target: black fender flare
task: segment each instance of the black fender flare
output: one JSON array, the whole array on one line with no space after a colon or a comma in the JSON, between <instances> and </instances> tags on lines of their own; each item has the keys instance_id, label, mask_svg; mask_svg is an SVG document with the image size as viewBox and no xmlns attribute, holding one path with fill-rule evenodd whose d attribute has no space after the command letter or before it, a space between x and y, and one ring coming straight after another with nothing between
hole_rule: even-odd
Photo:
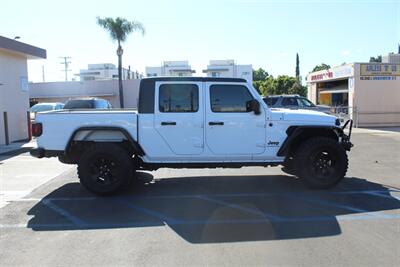
<instances>
[{"instance_id":1,"label":"black fender flare","mask_svg":"<svg viewBox=\"0 0 400 267\"><path fill-rule=\"evenodd\" d=\"M343 137L344 132L343 132L342 128L334 126L324 126L318 125L312 126L306 125L308 126L290 126L286 131L287 137L283 143L277 154L279 156L284 156L288 155L291 147L299 140L303 138L308 138L314 136L330 136L336 138L339 142L339 138Z\"/></svg>"},{"instance_id":2,"label":"black fender flare","mask_svg":"<svg viewBox=\"0 0 400 267\"><path fill-rule=\"evenodd\" d=\"M77 129L72 133L69 139L65 149L65 153L68 153L71 149L72 143L77 133L81 131L89 131L87 130L94 131L102 131L106 130L111 131L117 131L123 134L128 141L132 146L137 155L141 156L146 155L144 151L137 141L133 139L126 129L120 127L110 126L85 126Z\"/></svg>"}]
</instances>

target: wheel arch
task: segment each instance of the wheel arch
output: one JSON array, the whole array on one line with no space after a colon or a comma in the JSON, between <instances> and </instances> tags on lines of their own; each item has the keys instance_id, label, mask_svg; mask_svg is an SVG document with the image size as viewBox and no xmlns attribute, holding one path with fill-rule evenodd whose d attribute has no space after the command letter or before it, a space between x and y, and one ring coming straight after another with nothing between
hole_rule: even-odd
<instances>
[{"instance_id":1,"label":"wheel arch","mask_svg":"<svg viewBox=\"0 0 400 267\"><path fill-rule=\"evenodd\" d=\"M341 128L332 126L321 126L317 125L315 126L292 126L287 129L286 134L287 132L287 137L283 143L277 154L279 156L289 156L293 154L297 149L301 143L310 138L315 137L326 137L331 138L339 142L339 138L343 135L343 131Z\"/></svg>"},{"instance_id":2,"label":"wheel arch","mask_svg":"<svg viewBox=\"0 0 400 267\"><path fill-rule=\"evenodd\" d=\"M97 142L121 143L125 142L134 153L140 156L146 155L144 151L138 142L131 136L127 130L121 127L103 126L85 126L77 129L72 133L68 141L64 151L66 155L70 154L74 146L78 142L82 143L89 142Z\"/></svg>"}]
</instances>

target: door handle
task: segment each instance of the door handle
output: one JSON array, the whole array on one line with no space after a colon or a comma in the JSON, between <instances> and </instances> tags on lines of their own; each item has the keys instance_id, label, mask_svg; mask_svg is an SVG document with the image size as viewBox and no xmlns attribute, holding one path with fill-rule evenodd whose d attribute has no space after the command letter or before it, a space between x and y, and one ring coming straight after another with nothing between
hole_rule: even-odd
<instances>
[{"instance_id":1,"label":"door handle","mask_svg":"<svg viewBox=\"0 0 400 267\"><path fill-rule=\"evenodd\" d=\"M217 125L224 125L224 122L219 122L213 121L215 122L209 122L208 124L212 126Z\"/></svg>"},{"instance_id":2,"label":"door handle","mask_svg":"<svg viewBox=\"0 0 400 267\"><path fill-rule=\"evenodd\" d=\"M176 125L176 122L161 122L162 127L163 126L172 125Z\"/></svg>"}]
</instances>

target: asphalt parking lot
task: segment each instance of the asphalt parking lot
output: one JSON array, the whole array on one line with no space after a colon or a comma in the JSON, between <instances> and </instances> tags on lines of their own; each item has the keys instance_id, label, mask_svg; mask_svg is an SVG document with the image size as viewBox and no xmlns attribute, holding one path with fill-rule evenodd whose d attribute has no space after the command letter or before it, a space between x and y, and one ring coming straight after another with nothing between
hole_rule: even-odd
<instances>
[{"instance_id":1,"label":"asphalt parking lot","mask_svg":"<svg viewBox=\"0 0 400 267\"><path fill-rule=\"evenodd\" d=\"M350 168L344 181L332 190L322 191L308 189L295 177L284 175L279 168L265 168L173 170L165 169L149 173L139 172L140 180L120 195L113 197L99 198L85 191L78 183L75 168L63 170L59 176L40 186L26 196L10 200L7 205L0 209L0 265L58 266L85 265L166 265L170 266L195 265L231 265L362 266L400 266L400 132L356 130L352 137L355 147L350 154Z\"/></svg>"}]
</instances>

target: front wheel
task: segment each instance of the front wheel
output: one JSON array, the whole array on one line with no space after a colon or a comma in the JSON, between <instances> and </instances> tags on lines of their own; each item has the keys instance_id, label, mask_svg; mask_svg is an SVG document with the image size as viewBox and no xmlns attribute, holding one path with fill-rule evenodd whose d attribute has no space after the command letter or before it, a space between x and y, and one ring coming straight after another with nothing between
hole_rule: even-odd
<instances>
[{"instance_id":1,"label":"front wheel","mask_svg":"<svg viewBox=\"0 0 400 267\"><path fill-rule=\"evenodd\" d=\"M95 145L88 147L80 159L78 165L78 174L81 184L87 189L95 194L104 195L109 195L114 194L120 190L123 187L128 184L132 177L134 170L132 162L132 158L127 151L117 144L103 143L96 143Z\"/></svg>"},{"instance_id":2,"label":"front wheel","mask_svg":"<svg viewBox=\"0 0 400 267\"><path fill-rule=\"evenodd\" d=\"M325 137L316 137L307 140L300 146L295 155L295 160L296 174L308 185L313 188L322 189L330 188L334 186L343 179L347 171L348 165L348 158L346 152L340 144L336 140Z\"/></svg>"}]
</instances>

